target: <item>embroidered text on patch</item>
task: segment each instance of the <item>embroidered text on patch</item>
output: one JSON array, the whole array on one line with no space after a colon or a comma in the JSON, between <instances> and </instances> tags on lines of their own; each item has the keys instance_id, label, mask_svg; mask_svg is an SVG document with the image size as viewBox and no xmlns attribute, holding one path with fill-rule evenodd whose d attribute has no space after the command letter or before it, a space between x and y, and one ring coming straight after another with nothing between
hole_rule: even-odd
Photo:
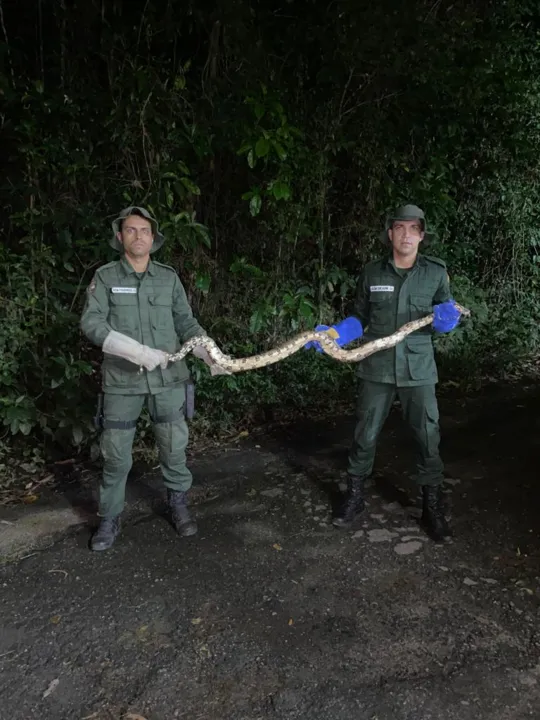
<instances>
[{"instance_id":1,"label":"embroidered text on patch","mask_svg":"<svg viewBox=\"0 0 540 720\"><path fill-rule=\"evenodd\" d=\"M395 288L394 286L376 285L372 286L370 286L370 291L373 292L393 292Z\"/></svg>"},{"instance_id":2,"label":"embroidered text on patch","mask_svg":"<svg viewBox=\"0 0 540 720\"><path fill-rule=\"evenodd\" d=\"M137 288L133 287L112 287L111 289L112 293L117 294L136 294L137 292Z\"/></svg>"}]
</instances>

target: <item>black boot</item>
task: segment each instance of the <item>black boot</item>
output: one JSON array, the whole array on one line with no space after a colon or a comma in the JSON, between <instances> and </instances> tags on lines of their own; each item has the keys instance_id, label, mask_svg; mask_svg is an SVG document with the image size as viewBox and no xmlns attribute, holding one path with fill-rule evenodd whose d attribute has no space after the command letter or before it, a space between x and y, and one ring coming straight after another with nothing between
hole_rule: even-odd
<instances>
[{"instance_id":1,"label":"black boot","mask_svg":"<svg viewBox=\"0 0 540 720\"><path fill-rule=\"evenodd\" d=\"M194 519L191 515L187 506L186 492L172 490L168 488L167 493L168 504L174 526L177 532L183 536L191 536L197 534L197 525Z\"/></svg>"},{"instance_id":2,"label":"black boot","mask_svg":"<svg viewBox=\"0 0 540 720\"><path fill-rule=\"evenodd\" d=\"M332 523L335 527L348 529L356 517L365 509L364 496L364 478L355 476L348 476L348 484L347 495L339 517L333 519Z\"/></svg>"},{"instance_id":3,"label":"black boot","mask_svg":"<svg viewBox=\"0 0 540 720\"><path fill-rule=\"evenodd\" d=\"M120 515L108 518L101 518L99 526L91 541L91 549L94 551L103 551L112 547L120 530Z\"/></svg>"},{"instance_id":4,"label":"black boot","mask_svg":"<svg viewBox=\"0 0 540 720\"><path fill-rule=\"evenodd\" d=\"M420 522L427 534L435 541L439 542L452 535L452 533L444 515L443 499L441 486L430 486L422 485L423 507L422 514Z\"/></svg>"}]
</instances>

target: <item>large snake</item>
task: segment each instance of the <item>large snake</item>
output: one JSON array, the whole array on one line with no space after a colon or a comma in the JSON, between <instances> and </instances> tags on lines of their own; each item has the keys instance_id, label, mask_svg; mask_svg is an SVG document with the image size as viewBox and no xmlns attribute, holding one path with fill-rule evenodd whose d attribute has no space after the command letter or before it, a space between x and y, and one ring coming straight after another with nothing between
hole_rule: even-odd
<instances>
[{"instance_id":1,"label":"large snake","mask_svg":"<svg viewBox=\"0 0 540 720\"><path fill-rule=\"evenodd\" d=\"M432 323L434 318L433 313L424 317L405 324L391 335L368 342L354 349L344 350L331 338L325 332L307 331L302 333L268 351L245 358L233 358L223 353L212 339L206 336L196 335L183 344L177 352L169 355L169 361L174 362L184 359L195 347L202 346L208 353L213 362L231 374L261 368L278 362L292 355L310 341L318 341L323 351L331 357L341 362L358 362L376 352L394 347L412 333ZM469 316L471 311L457 304L455 305L462 315Z\"/></svg>"}]
</instances>

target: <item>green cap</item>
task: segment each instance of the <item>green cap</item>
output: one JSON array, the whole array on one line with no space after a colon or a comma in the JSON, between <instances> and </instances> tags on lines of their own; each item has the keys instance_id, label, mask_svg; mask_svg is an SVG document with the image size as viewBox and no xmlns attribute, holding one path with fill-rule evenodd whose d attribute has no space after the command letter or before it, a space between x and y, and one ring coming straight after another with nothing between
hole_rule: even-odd
<instances>
[{"instance_id":1,"label":"green cap","mask_svg":"<svg viewBox=\"0 0 540 720\"><path fill-rule=\"evenodd\" d=\"M120 230L121 221L133 214L135 211L151 223L152 230L154 237L154 241L150 252L154 253L164 244L164 236L159 230L158 224L154 217L144 208L136 206L131 206L122 210L116 219L112 221L113 235L108 242L117 252L123 252L123 247L117 238L117 234Z\"/></svg>"},{"instance_id":2,"label":"green cap","mask_svg":"<svg viewBox=\"0 0 540 720\"><path fill-rule=\"evenodd\" d=\"M385 225L385 229L380 236L381 241L386 245L391 245L388 235L388 231L392 226L395 221L416 220L420 221L422 229L425 234L422 243L425 248L434 239L435 235L427 231L427 225L424 213L422 209L415 205L407 204L396 209L394 213L387 215Z\"/></svg>"}]
</instances>

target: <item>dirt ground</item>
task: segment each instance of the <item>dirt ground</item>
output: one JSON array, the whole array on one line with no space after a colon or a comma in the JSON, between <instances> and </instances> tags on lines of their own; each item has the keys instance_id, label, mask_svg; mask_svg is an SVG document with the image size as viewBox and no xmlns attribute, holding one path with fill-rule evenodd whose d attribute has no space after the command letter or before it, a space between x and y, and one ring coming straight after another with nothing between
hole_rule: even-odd
<instances>
[{"instance_id":1,"label":"dirt ground","mask_svg":"<svg viewBox=\"0 0 540 720\"><path fill-rule=\"evenodd\" d=\"M94 555L88 551L89 529L85 527L0 568L0 716L14 720L175 720L351 720L515 720L540 717L540 485L538 481L540 386L499 387L465 400L447 395L441 399L442 450L447 470L445 493L455 537L451 544L435 545L418 530L418 492L407 476L413 458L397 407L380 439L376 474L368 495L368 509L352 532L340 532L329 525L331 503L335 501L353 426L353 417L301 422L268 430L226 448L193 457L195 511L200 525L198 537L178 539L162 514L162 490L157 475L136 473L129 486L129 505L122 534L111 552ZM71 485L67 497L79 508L91 503L91 488Z\"/></svg>"}]
</instances>

